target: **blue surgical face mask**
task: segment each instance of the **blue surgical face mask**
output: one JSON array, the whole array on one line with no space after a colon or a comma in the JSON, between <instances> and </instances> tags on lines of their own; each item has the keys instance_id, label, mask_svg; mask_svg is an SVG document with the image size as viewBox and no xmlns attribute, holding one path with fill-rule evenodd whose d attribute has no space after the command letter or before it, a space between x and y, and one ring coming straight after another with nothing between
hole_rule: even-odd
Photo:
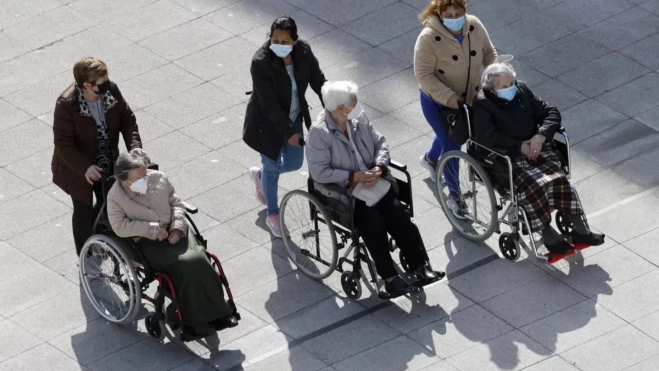
<instances>
[{"instance_id":1,"label":"blue surgical face mask","mask_svg":"<svg viewBox=\"0 0 659 371\"><path fill-rule=\"evenodd\" d=\"M278 57L283 58L290 54L292 52L293 46L294 45L273 44L270 45L270 50L272 50Z\"/></svg>"},{"instance_id":2,"label":"blue surgical face mask","mask_svg":"<svg viewBox=\"0 0 659 371\"><path fill-rule=\"evenodd\" d=\"M497 94L499 98L506 99L504 100L510 101L515 97L518 91L517 85L514 85L508 88L497 90Z\"/></svg>"},{"instance_id":3,"label":"blue surgical face mask","mask_svg":"<svg viewBox=\"0 0 659 371\"><path fill-rule=\"evenodd\" d=\"M451 19L444 18L443 21L444 26L448 28L450 30L454 32L458 32L458 31L462 30L463 27L465 23L465 18L463 15L462 17Z\"/></svg>"}]
</instances>

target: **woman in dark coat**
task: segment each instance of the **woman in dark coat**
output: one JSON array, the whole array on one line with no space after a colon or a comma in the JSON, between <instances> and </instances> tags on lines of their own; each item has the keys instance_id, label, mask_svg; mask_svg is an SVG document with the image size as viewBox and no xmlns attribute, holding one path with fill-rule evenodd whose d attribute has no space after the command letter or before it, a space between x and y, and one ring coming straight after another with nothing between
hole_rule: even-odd
<instances>
[{"instance_id":1,"label":"woman in dark coat","mask_svg":"<svg viewBox=\"0 0 659 371\"><path fill-rule=\"evenodd\" d=\"M482 77L482 88L473 104L476 141L485 146L504 150L513 162L513 181L520 206L525 209L532 231L541 232L546 248L552 253L567 253L573 247L551 227L551 214L555 209L565 213L572 223L574 229L570 236L572 242L590 245L600 245L604 243L604 235L592 233L589 229L585 219L585 215L576 190L569 181L561 166L562 157L553 144L554 135L562 123L559 111L539 98L523 83L515 81L516 73L509 64L495 63L486 68Z\"/></svg>"},{"instance_id":2,"label":"woman in dark coat","mask_svg":"<svg viewBox=\"0 0 659 371\"><path fill-rule=\"evenodd\" d=\"M54 152L51 165L54 183L73 198L73 215L72 219L74 239L78 256L87 239L91 236L93 224L101 205L93 205L92 193L96 195L96 200L103 199L101 181L101 172L112 175L112 164L119 154L118 145L119 135L122 135L127 149L135 151L144 155L135 115L123 97L117 85L109 80L107 64L97 58L87 57L76 62L73 69L75 81L58 97L54 113Z\"/></svg>"},{"instance_id":3,"label":"woman in dark coat","mask_svg":"<svg viewBox=\"0 0 659 371\"><path fill-rule=\"evenodd\" d=\"M257 199L267 207L266 223L275 237L286 235L287 231L280 231L277 189L280 174L301 169L304 157L301 138L303 134L302 121L308 129L312 124L305 96L306 89L309 85L322 101L321 88L326 80L308 43L298 39L297 26L291 17L279 17L271 26L270 38L254 55L250 69L253 82L253 91L247 106L243 134L243 139L247 145L261 154L262 167L252 167L249 172L255 184Z\"/></svg>"}]
</instances>

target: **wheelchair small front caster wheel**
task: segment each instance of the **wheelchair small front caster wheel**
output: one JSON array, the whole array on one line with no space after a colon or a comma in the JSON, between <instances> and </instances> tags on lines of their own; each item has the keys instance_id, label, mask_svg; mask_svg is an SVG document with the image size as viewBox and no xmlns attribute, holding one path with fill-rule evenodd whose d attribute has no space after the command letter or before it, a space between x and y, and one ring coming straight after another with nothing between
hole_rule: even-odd
<instances>
[{"instance_id":1,"label":"wheelchair small front caster wheel","mask_svg":"<svg viewBox=\"0 0 659 371\"><path fill-rule=\"evenodd\" d=\"M400 264L404 271L408 273L412 273L412 271L402 251L401 252L400 250L399 255Z\"/></svg>"},{"instance_id":2,"label":"wheelchair small front caster wheel","mask_svg":"<svg viewBox=\"0 0 659 371\"><path fill-rule=\"evenodd\" d=\"M573 225L568 216L563 212L560 211L556 213L555 220L557 226L560 232L565 235L569 235L573 230Z\"/></svg>"},{"instance_id":3,"label":"wheelchair small front caster wheel","mask_svg":"<svg viewBox=\"0 0 659 371\"><path fill-rule=\"evenodd\" d=\"M344 291L348 297L354 300L357 300L361 297L362 291L360 280L360 277L357 273L349 271L345 271L341 276L341 284Z\"/></svg>"},{"instance_id":4,"label":"wheelchair small front caster wheel","mask_svg":"<svg viewBox=\"0 0 659 371\"><path fill-rule=\"evenodd\" d=\"M156 313L150 313L145 316L144 320L146 329L149 335L157 341L161 341L165 338L166 332L164 321L163 319L158 319L158 316L156 316Z\"/></svg>"},{"instance_id":5,"label":"wheelchair small front caster wheel","mask_svg":"<svg viewBox=\"0 0 659 371\"><path fill-rule=\"evenodd\" d=\"M503 256L508 260L513 261L517 261L521 255L519 245L516 236L513 235L507 232L501 234L499 238L499 244L500 250Z\"/></svg>"}]
</instances>

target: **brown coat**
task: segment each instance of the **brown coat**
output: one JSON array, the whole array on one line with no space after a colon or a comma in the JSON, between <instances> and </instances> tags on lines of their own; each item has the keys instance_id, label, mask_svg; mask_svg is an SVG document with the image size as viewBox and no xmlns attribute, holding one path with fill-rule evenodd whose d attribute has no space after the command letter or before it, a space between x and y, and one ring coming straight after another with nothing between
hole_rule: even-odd
<instances>
[{"instance_id":1,"label":"brown coat","mask_svg":"<svg viewBox=\"0 0 659 371\"><path fill-rule=\"evenodd\" d=\"M422 91L444 106L452 95L456 95L470 104L480 89L480 69L497 61L497 53L484 26L477 17L467 14L464 29L464 39L461 45L450 32L445 28L438 17L433 16L424 21L424 27L417 39L414 51L414 73ZM464 91L466 86L468 69L468 59L471 54L471 70L468 91ZM471 42L471 50L468 48Z\"/></svg>"},{"instance_id":2,"label":"brown coat","mask_svg":"<svg viewBox=\"0 0 659 371\"><path fill-rule=\"evenodd\" d=\"M88 204L92 204L92 186L85 179L85 173L90 166L95 164L97 152L97 125L89 110L80 90L73 83L58 97L54 113L53 129L54 133L54 152L51 165L54 183L75 199ZM116 159L119 153L118 144L120 132L123 136L127 150L143 148L135 116L125 100L116 84L112 83L108 92L102 97L103 101L110 140L110 146Z\"/></svg>"},{"instance_id":3,"label":"brown coat","mask_svg":"<svg viewBox=\"0 0 659 371\"><path fill-rule=\"evenodd\" d=\"M185 236L187 232L187 224L185 219L186 211L181 199L177 195L174 188L164 173L147 169L148 189L145 195L138 194L123 186L120 181L115 181L107 195L107 208L108 218L113 230L121 238L138 237L147 237L150 223L159 223L160 227L168 229L180 229Z\"/></svg>"}]
</instances>

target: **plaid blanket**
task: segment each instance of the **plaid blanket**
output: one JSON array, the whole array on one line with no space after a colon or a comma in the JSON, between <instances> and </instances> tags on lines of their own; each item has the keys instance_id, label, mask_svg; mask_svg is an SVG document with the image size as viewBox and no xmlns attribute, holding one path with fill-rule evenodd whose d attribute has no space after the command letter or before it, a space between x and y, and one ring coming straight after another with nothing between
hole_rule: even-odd
<instances>
[{"instance_id":1,"label":"plaid blanket","mask_svg":"<svg viewBox=\"0 0 659 371\"><path fill-rule=\"evenodd\" d=\"M583 210L576 190L570 183L561 166L562 155L551 145L546 145L541 153L535 161L528 160L523 155L513 160L513 179L519 204L525 210L533 232L539 232L551 223L552 218L551 213L555 210L559 210L569 214L583 214Z\"/></svg>"}]
</instances>

